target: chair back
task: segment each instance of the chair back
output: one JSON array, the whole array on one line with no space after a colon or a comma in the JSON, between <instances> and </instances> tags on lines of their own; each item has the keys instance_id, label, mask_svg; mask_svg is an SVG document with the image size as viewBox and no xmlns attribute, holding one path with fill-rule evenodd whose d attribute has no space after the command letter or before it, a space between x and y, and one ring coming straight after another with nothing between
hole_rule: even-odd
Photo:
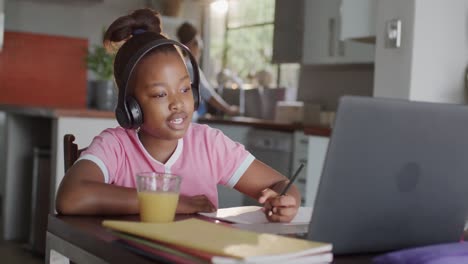
<instances>
[{"instance_id":1,"label":"chair back","mask_svg":"<svg viewBox=\"0 0 468 264\"><path fill-rule=\"evenodd\" d=\"M74 164L80 155L82 151L83 151L87 148L79 149L77 144L75 142L74 144L75 138L76 137L72 134L66 134L64 137L64 166L65 174L69 168Z\"/></svg>"}]
</instances>

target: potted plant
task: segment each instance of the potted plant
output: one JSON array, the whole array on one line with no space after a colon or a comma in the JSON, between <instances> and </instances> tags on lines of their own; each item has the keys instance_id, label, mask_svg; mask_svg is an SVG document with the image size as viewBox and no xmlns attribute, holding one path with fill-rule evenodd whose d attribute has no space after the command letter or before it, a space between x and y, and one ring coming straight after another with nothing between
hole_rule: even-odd
<instances>
[{"instance_id":1,"label":"potted plant","mask_svg":"<svg viewBox=\"0 0 468 264\"><path fill-rule=\"evenodd\" d=\"M114 55L107 52L104 47L97 45L88 50L85 60L88 69L94 74L95 80L91 80L89 83L88 98L88 103L91 108L96 108L102 110L114 110L117 100L117 91L113 79L113 69Z\"/></svg>"}]
</instances>

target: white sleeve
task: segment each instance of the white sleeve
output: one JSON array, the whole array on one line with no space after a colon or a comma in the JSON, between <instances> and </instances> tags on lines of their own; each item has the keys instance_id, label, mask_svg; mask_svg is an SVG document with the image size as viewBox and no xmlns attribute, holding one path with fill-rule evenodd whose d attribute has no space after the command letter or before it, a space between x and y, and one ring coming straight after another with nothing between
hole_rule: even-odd
<instances>
[{"instance_id":1,"label":"white sleeve","mask_svg":"<svg viewBox=\"0 0 468 264\"><path fill-rule=\"evenodd\" d=\"M86 154L80 157L79 157L75 163L79 161L80 160L88 160L94 162L101 170L103 174L105 183L109 183L109 173L106 166L103 161L96 156L95 155L87 154Z\"/></svg>"},{"instance_id":2,"label":"white sleeve","mask_svg":"<svg viewBox=\"0 0 468 264\"><path fill-rule=\"evenodd\" d=\"M255 159L255 157L251 154L249 154L241 164L239 167L232 176L227 183L226 186L232 188L235 186L241 177L249 167Z\"/></svg>"}]
</instances>

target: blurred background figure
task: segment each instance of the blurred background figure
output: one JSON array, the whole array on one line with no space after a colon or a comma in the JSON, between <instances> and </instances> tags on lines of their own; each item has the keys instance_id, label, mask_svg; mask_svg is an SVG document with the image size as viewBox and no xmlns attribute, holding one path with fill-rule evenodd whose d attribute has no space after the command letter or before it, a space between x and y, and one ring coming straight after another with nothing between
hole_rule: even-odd
<instances>
[{"instance_id":1,"label":"blurred background figure","mask_svg":"<svg viewBox=\"0 0 468 264\"><path fill-rule=\"evenodd\" d=\"M209 82L201 69L200 70L200 92L202 100L198 109L194 114L193 120L196 121L198 117L202 116L207 112L206 103L218 110L228 115L239 115L239 106L231 105L224 101L216 92L212 86ZM203 43L198 31L194 25L188 22L184 22L177 30L177 36L180 42L188 47L198 63L199 62L201 55L203 47ZM191 64L187 61L187 65L191 75L193 74L193 69L191 68ZM186 60L188 60L187 56Z\"/></svg>"}]
</instances>

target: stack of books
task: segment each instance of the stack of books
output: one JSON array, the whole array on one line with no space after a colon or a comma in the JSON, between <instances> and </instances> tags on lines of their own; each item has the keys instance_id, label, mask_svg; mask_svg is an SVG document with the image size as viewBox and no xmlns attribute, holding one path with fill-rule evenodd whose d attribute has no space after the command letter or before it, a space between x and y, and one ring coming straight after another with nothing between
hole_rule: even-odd
<instances>
[{"instance_id":1,"label":"stack of books","mask_svg":"<svg viewBox=\"0 0 468 264\"><path fill-rule=\"evenodd\" d=\"M333 258L331 244L311 241L273 234L252 232L235 228L227 224L210 222L194 218L168 223L151 223L105 220L102 224L113 232L119 239L120 243L129 249L155 260L178 263L284 263L330 263Z\"/></svg>"}]
</instances>

